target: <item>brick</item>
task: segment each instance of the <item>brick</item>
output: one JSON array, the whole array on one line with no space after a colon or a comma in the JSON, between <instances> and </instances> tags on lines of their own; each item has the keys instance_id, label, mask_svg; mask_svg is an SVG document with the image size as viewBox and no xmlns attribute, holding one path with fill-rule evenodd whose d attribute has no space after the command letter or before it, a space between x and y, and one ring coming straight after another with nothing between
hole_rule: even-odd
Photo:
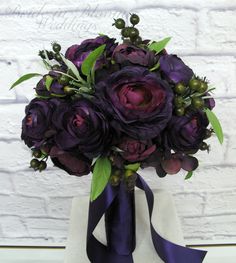
<instances>
[{"instance_id":1,"label":"brick","mask_svg":"<svg viewBox=\"0 0 236 263\"><path fill-rule=\"evenodd\" d=\"M208 193L207 196L204 213L207 214L217 214L224 215L226 212L226 214L230 212L231 213L235 212L236 213L235 205L236 201L236 188L235 191L229 191L231 190L225 191L219 191L212 193Z\"/></svg>"},{"instance_id":2,"label":"brick","mask_svg":"<svg viewBox=\"0 0 236 263\"><path fill-rule=\"evenodd\" d=\"M65 239L68 229L68 220L64 220L48 218L27 218L25 221L29 232L31 237L38 237L36 238L42 237L48 239L50 238Z\"/></svg>"},{"instance_id":3,"label":"brick","mask_svg":"<svg viewBox=\"0 0 236 263\"><path fill-rule=\"evenodd\" d=\"M48 207L49 215L53 217L62 218L69 218L71 207L72 198L62 197L55 197L50 199L48 203Z\"/></svg>"},{"instance_id":4,"label":"brick","mask_svg":"<svg viewBox=\"0 0 236 263\"><path fill-rule=\"evenodd\" d=\"M199 48L220 53L229 52L235 53L236 35L236 9L232 10L220 10L204 11L200 17L201 18L199 27L198 46Z\"/></svg>"},{"instance_id":5,"label":"brick","mask_svg":"<svg viewBox=\"0 0 236 263\"><path fill-rule=\"evenodd\" d=\"M169 53L176 52L183 49L186 51L191 51L195 49L196 33L196 19L197 15L194 11L188 10L170 9L168 10L160 8L152 9L146 8L141 9L134 9L131 11L137 13L140 17L141 21L139 27L142 37L146 39L159 40L168 36L172 37L171 41L168 45L167 50L168 48Z\"/></svg>"},{"instance_id":6,"label":"brick","mask_svg":"<svg viewBox=\"0 0 236 263\"><path fill-rule=\"evenodd\" d=\"M10 87L13 83L15 79L17 79L18 72L18 68L16 62L17 61L7 60L2 60L1 58L0 63L0 69L1 87L0 100L9 99L15 99L15 94L14 90L9 90Z\"/></svg>"},{"instance_id":7,"label":"brick","mask_svg":"<svg viewBox=\"0 0 236 263\"><path fill-rule=\"evenodd\" d=\"M46 213L45 207L45 203L43 199L30 197L26 197L15 195L9 195L11 196L5 195L0 195L1 202L0 204L0 208L1 214L8 215L20 215L18 216L25 215L32 215L36 216L45 215Z\"/></svg>"},{"instance_id":8,"label":"brick","mask_svg":"<svg viewBox=\"0 0 236 263\"><path fill-rule=\"evenodd\" d=\"M16 216L1 216L0 219L0 223L4 237L23 237L28 236L28 233L22 219Z\"/></svg>"},{"instance_id":9,"label":"brick","mask_svg":"<svg viewBox=\"0 0 236 263\"><path fill-rule=\"evenodd\" d=\"M21 131L21 124L25 114L24 112L26 104L0 104L0 113L1 111L0 118L0 138L3 139L20 139Z\"/></svg>"}]
</instances>

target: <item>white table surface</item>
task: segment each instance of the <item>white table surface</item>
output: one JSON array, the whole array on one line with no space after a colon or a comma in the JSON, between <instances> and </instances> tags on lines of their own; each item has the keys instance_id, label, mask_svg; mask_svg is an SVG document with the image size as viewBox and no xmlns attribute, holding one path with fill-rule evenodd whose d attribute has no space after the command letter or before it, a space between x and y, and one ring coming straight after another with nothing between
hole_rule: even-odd
<instances>
[{"instance_id":1,"label":"white table surface","mask_svg":"<svg viewBox=\"0 0 236 263\"><path fill-rule=\"evenodd\" d=\"M64 255L64 248L10 248L0 247L0 262L3 263L63 263ZM226 246L202 247L200 248L208 250L208 254L203 263L236 263L236 245L234 246Z\"/></svg>"}]
</instances>

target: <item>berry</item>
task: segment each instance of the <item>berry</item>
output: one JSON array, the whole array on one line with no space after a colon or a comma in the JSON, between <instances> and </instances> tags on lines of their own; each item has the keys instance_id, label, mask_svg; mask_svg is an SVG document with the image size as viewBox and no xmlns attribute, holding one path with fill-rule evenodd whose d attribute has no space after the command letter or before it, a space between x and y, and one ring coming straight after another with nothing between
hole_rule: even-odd
<instances>
[{"instance_id":1,"label":"berry","mask_svg":"<svg viewBox=\"0 0 236 263\"><path fill-rule=\"evenodd\" d=\"M204 106L204 102L202 98L197 97L193 97L195 98L192 98L191 105L196 109L200 109Z\"/></svg>"},{"instance_id":2,"label":"berry","mask_svg":"<svg viewBox=\"0 0 236 263\"><path fill-rule=\"evenodd\" d=\"M179 116L183 116L185 114L185 110L184 107L180 107L182 108L176 108L175 111L176 115Z\"/></svg>"},{"instance_id":3,"label":"berry","mask_svg":"<svg viewBox=\"0 0 236 263\"><path fill-rule=\"evenodd\" d=\"M59 53L61 49L61 46L57 43L53 43L52 47L54 52Z\"/></svg>"},{"instance_id":4,"label":"berry","mask_svg":"<svg viewBox=\"0 0 236 263\"><path fill-rule=\"evenodd\" d=\"M40 50L38 54L42 59L46 59L45 55L43 50Z\"/></svg>"},{"instance_id":5,"label":"berry","mask_svg":"<svg viewBox=\"0 0 236 263\"><path fill-rule=\"evenodd\" d=\"M33 152L33 156L37 158L41 158L42 156L42 152L39 150L34 150Z\"/></svg>"},{"instance_id":6,"label":"berry","mask_svg":"<svg viewBox=\"0 0 236 263\"><path fill-rule=\"evenodd\" d=\"M202 142L199 147L201 149L199 150L206 151L204 150L209 150L209 146L204 142Z\"/></svg>"},{"instance_id":7,"label":"berry","mask_svg":"<svg viewBox=\"0 0 236 263\"><path fill-rule=\"evenodd\" d=\"M116 19L114 24L117 29L123 29L125 26L125 21L123 19L119 18L120 19Z\"/></svg>"},{"instance_id":8,"label":"berry","mask_svg":"<svg viewBox=\"0 0 236 263\"><path fill-rule=\"evenodd\" d=\"M189 86L192 91L195 91L199 89L200 85L200 81L197 79L191 79L189 83Z\"/></svg>"},{"instance_id":9,"label":"berry","mask_svg":"<svg viewBox=\"0 0 236 263\"><path fill-rule=\"evenodd\" d=\"M197 91L200 93L202 93L206 92L208 88L208 84L206 82L202 81L200 82L200 86L199 86Z\"/></svg>"},{"instance_id":10,"label":"berry","mask_svg":"<svg viewBox=\"0 0 236 263\"><path fill-rule=\"evenodd\" d=\"M110 178L110 182L112 186L118 186L120 182L120 177L116 175L112 175Z\"/></svg>"},{"instance_id":11,"label":"berry","mask_svg":"<svg viewBox=\"0 0 236 263\"><path fill-rule=\"evenodd\" d=\"M181 94L180 95L185 93L186 89L186 88L182 83L178 83L175 87L174 89L177 94Z\"/></svg>"},{"instance_id":12,"label":"berry","mask_svg":"<svg viewBox=\"0 0 236 263\"><path fill-rule=\"evenodd\" d=\"M69 77L68 77L65 75L61 75L61 76L58 81L59 83L59 84L63 85L67 85L69 82Z\"/></svg>"},{"instance_id":13,"label":"berry","mask_svg":"<svg viewBox=\"0 0 236 263\"><path fill-rule=\"evenodd\" d=\"M135 39L139 36L139 32L137 28L130 28L130 30L129 35L131 39Z\"/></svg>"},{"instance_id":14,"label":"berry","mask_svg":"<svg viewBox=\"0 0 236 263\"><path fill-rule=\"evenodd\" d=\"M56 53L55 56L55 60L60 61L58 62L62 61L61 55L58 53Z\"/></svg>"},{"instance_id":15,"label":"berry","mask_svg":"<svg viewBox=\"0 0 236 263\"><path fill-rule=\"evenodd\" d=\"M39 166L40 165L40 161L36 159L32 159L30 163L30 167L35 169L36 170Z\"/></svg>"},{"instance_id":16,"label":"berry","mask_svg":"<svg viewBox=\"0 0 236 263\"><path fill-rule=\"evenodd\" d=\"M38 169L40 172L46 169L47 165L48 164L44 161L40 161L38 168Z\"/></svg>"},{"instance_id":17,"label":"berry","mask_svg":"<svg viewBox=\"0 0 236 263\"><path fill-rule=\"evenodd\" d=\"M174 105L178 108L182 107L184 103L184 99L180 96L176 96L174 99Z\"/></svg>"},{"instance_id":18,"label":"berry","mask_svg":"<svg viewBox=\"0 0 236 263\"><path fill-rule=\"evenodd\" d=\"M123 37L129 37L130 35L130 27L126 27L122 29L121 33Z\"/></svg>"},{"instance_id":19,"label":"berry","mask_svg":"<svg viewBox=\"0 0 236 263\"><path fill-rule=\"evenodd\" d=\"M140 45L142 42L142 38L139 36L138 36L133 43L135 45Z\"/></svg>"},{"instance_id":20,"label":"berry","mask_svg":"<svg viewBox=\"0 0 236 263\"><path fill-rule=\"evenodd\" d=\"M63 89L64 93L68 95L73 95L75 93L72 87L68 86L65 86Z\"/></svg>"},{"instance_id":21,"label":"berry","mask_svg":"<svg viewBox=\"0 0 236 263\"><path fill-rule=\"evenodd\" d=\"M54 53L51 51L47 51L47 55L49 60L52 60L54 57Z\"/></svg>"},{"instance_id":22,"label":"berry","mask_svg":"<svg viewBox=\"0 0 236 263\"><path fill-rule=\"evenodd\" d=\"M130 21L132 25L135 25L139 23L140 19L138 15L134 14L132 14L130 18Z\"/></svg>"},{"instance_id":23,"label":"berry","mask_svg":"<svg viewBox=\"0 0 236 263\"><path fill-rule=\"evenodd\" d=\"M60 66L56 64L57 65L53 65L52 67L52 70L60 70Z\"/></svg>"}]
</instances>

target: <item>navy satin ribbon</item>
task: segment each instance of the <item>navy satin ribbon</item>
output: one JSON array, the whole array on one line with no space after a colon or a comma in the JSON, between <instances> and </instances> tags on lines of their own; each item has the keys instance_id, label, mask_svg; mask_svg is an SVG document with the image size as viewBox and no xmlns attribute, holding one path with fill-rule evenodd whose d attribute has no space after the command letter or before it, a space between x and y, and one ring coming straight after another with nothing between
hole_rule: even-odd
<instances>
[{"instance_id":1,"label":"navy satin ribbon","mask_svg":"<svg viewBox=\"0 0 236 263\"><path fill-rule=\"evenodd\" d=\"M126 192L123 183L116 187L112 187L109 183L102 194L94 201L90 202L88 223L87 240L87 253L89 260L93 263L133 263L132 253L135 247L135 217L133 208L134 204L134 195ZM150 222L151 233L153 244L158 255L165 263L201 263L206 255L206 251L192 249L175 244L161 237L155 230L151 222L154 200L153 192L139 174L136 182L136 186L144 191L145 193L148 205ZM108 247L96 239L93 233L97 225L104 214L106 215L106 229L107 231ZM125 221L126 218L129 221Z\"/></svg>"}]
</instances>

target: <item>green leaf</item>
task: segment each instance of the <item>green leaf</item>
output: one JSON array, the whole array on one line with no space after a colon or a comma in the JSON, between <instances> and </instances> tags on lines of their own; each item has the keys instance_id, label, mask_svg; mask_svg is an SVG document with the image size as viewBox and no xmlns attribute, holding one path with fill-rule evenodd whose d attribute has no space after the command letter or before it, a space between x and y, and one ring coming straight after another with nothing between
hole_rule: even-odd
<instances>
[{"instance_id":1,"label":"green leaf","mask_svg":"<svg viewBox=\"0 0 236 263\"><path fill-rule=\"evenodd\" d=\"M210 109L206 108L205 110L204 108L204 112L205 112L210 123L211 124L214 131L218 139L221 144L223 143L224 137L223 131L220 123L217 117L216 116Z\"/></svg>"},{"instance_id":2,"label":"green leaf","mask_svg":"<svg viewBox=\"0 0 236 263\"><path fill-rule=\"evenodd\" d=\"M155 41L151 43L148 47L151 51L155 51L156 53L157 54L161 52L166 46L171 39L171 37L168 37L160 41L156 42Z\"/></svg>"},{"instance_id":3,"label":"green leaf","mask_svg":"<svg viewBox=\"0 0 236 263\"><path fill-rule=\"evenodd\" d=\"M131 170L135 172L140 168L140 163L135 163L131 164L125 165L125 169L127 170Z\"/></svg>"},{"instance_id":4,"label":"green leaf","mask_svg":"<svg viewBox=\"0 0 236 263\"><path fill-rule=\"evenodd\" d=\"M20 77L18 80L14 82L10 88L11 89L25 81L30 79L34 77L41 76L42 76L42 74L36 73L30 73L26 74Z\"/></svg>"},{"instance_id":5,"label":"green leaf","mask_svg":"<svg viewBox=\"0 0 236 263\"><path fill-rule=\"evenodd\" d=\"M185 179L186 180L190 179L192 177L193 173L193 171L189 171L186 176Z\"/></svg>"},{"instance_id":6,"label":"green leaf","mask_svg":"<svg viewBox=\"0 0 236 263\"><path fill-rule=\"evenodd\" d=\"M62 55L61 56L63 61L66 65L72 72L77 79L82 82L85 82L81 77L79 72L77 68L74 64L74 63L67 59Z\"/></svg>"},{"instance_id":7,"label":"green leaf","mask_svg":"<svg viewBox=\"0 0 236 263\"><path fill-rule=\"evenodd\" d=\"M91 201L92 201L96 200L101 193L102 193L106 186L109 180L111 173L111 164L110 160L106 157L101 157L97 159L94 167L93 174L91 190L91 198L90 196Z\"/></svg>"},{"instance_id":8,"label":"green leaf","mask_svg":"<svg viewBox=\"0 0 236 263\"><path fill-rule=\"evenodd\" d=\"M45 82L46 88L49 92L50 90L50 88L53 81L54 80L53 77L52 77L48 75L47 74Z\"/></svg>"},{"instance_id":9,"label":"green leaf","mask_svg":"<svg viewBox=\"0 0 236 263\"><path fill-rule=\"evenodd\" d=\"M97 60L103 53L105 49L106 45L104 44L103 44L91 52L85 59L82 64L81 69L83 74L87 76L89 76L91 71Z\"/></svg>"}]
</instances>

